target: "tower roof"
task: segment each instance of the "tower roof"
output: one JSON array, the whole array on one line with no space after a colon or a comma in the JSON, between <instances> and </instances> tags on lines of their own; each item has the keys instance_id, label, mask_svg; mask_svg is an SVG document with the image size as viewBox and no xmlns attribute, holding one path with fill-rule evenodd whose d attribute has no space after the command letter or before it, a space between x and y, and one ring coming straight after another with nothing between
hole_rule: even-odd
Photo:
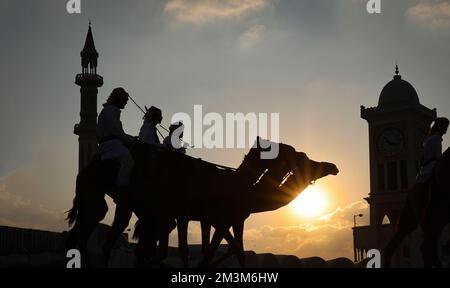
<instances>
[{"instance_id":1,"label":"tower roof","mask_svg":"<svg viewBox=\"0 0 450 288\"><path fill-rule=\"evenodd\" d=\"M408 82L402 79L401 75L399 73L398 67L396 64L395 73L397 75L394 75L393 80L386 84L381 93L379 99L378 106L383 107L395 105L420 104L418 95L414 87Z\"/></svg>"},{"instance_id":2,"label":"tower roof","mask_svg":"<svg viewBox=\"0 0 450 288\"><path fill-rule=\"evenodd\" d=\"M85 42L85 44L83 49L81 52L81 56L84 57L91 57L93 56L97 58L98 57L98 53L96 50L93 37L91 26L90 22L89 25L89 27Z\"/></svg>"}]
</instances>

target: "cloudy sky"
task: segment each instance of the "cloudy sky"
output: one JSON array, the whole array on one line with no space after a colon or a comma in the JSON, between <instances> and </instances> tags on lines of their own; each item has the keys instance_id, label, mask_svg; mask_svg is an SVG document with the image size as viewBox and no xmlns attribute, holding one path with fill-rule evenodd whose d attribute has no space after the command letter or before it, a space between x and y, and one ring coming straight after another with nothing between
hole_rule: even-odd
<instances>
[{"instance_id":1,"label":"cloudy sky","mask_svg":"<svg viewBox=\"0 0 450 288\"><path fill-rule=\"evenodd\" d=\"M67 229L62 212L70 208L77 166L77 137L72 134L74 124L79 122L79 89L74 83L74 76L81 71L79 54L91 19L96 47L100 54L98 71L104 78L105 84L99 91L99 108L114 87L124 86L140 105L155 105L163 109L164 117L163 124L167 125L173 112L193 113L193 104L202 104L204 112L273 112L280 113L280 140L306 152L313 160L335 162L341 171L339 176L325 178L316 184L324 194L327 201L320 215L311 218L299 215L292 204L274 212L251 216L246 223L246 248L262 252L331 258L342 256L352 257L351 227L354 213L364 213L361 224L367 223L367 206L362 199L369 193L368 144L367 123L359 117L359 105L376 106L381 88L392 79L394 64L398 61L401 75L416 88L422 104L431 108L437 107L440 115L450 117L450 56L450 1L434 0L381 0L382 14L370 16L366 11L366 0L158 0L149 1L82 0L82 14L66 14L66 1L2 0L0 4L0 82L1 86L0 125L0 224L60 231ZM238 149L193 150L188 154L237 168L246 150ZM130 104L122 114L124 129L131 134L137 134L141 124L141 113ZM194 223L191 227L191 243L199 240L199 226ZM105 222L110 223L113 214L109 213Z\"/></svg>"}]
</instances>

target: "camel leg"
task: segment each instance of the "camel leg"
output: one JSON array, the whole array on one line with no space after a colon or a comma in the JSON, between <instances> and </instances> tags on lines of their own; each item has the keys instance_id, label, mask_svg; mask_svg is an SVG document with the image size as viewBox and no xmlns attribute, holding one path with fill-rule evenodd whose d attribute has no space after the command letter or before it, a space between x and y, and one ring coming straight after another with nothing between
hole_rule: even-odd
<instances>
[{"instance_id":1,"label":"camel leg","mask_svg":"<svg viewBox=\"0 0 450 288\"><path fill-rule=\"evenodd\" d=\"M88 243L90 236L95 229L99 222L95 221L91 221L82 226L84 227L83 228L79 230L78 239L77 237L78 247L81 255L82 267L90 267L92 263L91 263L88 251Z\"/></svg>"},{"instance_id":2,"label":"camel leg","mask_svg":"<svg viewBox=\"0 0 450 288\"><path fill-rule=\"evenodd\" d=\"M69 232L67 239L66 238L65 243L66 249L73 249L77 248L78 242L78 238L80 227L79 221L76 221L76 222L73 227Z\"/></svg>"},{"instance_id":3,"label":"camel leg","mask_svg":"<svg viewBox=\"0 0 450 288\"><path fill-rule=\"evenodd\" d=\"M407 202L402 210L398 223L397 230L392 238L387 245L384 250L384 267L389 268L392 257L396 250L402 242L404 238L408 235L418 227L418 222L415 214L411 206L410 200Z\"/></svg>"},{"instance_id":4,"label":"camel leg","mask_svg":"<svg viewBox=\"0 0 450 288\"><path fill-rule=\"evenodd\" d=\"M186 218L182 218L180 216L177 220L178 241L179 252L183 263L183 267L188 268L189 267L188 258L189 255L187 238L188 232L188 222Z\"/></svg>"},{"instance_id":5,"label":"camel leg","mask_svg":"<svg viewBox=\"0 0 450 288\"><path fill-rule=\"evenodd\" d=\"M142 267L145 265L146 261L154 261L158 262L155 260L156 254L156 241L152 234L147 231L142 231L139 235L139 239L135 250L136 264L137 267Z\"/></svg>"},{"instance_id":6,"label":"camel leg","mask_svg":"<svg viewBox=\"0 0 450 288\"><path fill-rule=\"evenodd\" d=\"M212 262L211 266L216 266L231 256L237 252L235 251L239 251L239 245L235 238L233 236L229 231L230 226L223 226L223 228L219 228L215 231L211 245L211 260L213 259L215 251L216 251L220 244L222 240L223 239L224 239L228 242L229 248L225 254L220 257L216 260Z\"/></svg>"},{"instance_id":7,"label":"camel leg","mask_svg":"<svg viewBox=\"0 0 450 288\"><path fill-rule=\"evenodd\" d=\"M211 266L215 267L221 263L235 254L240 252L239 244L230 232L231 231L227 230L225 232L224 230L223 238L228 242L229 248L225 254L219 257L219 258L212 262ZM241 264L239 260L239 264L243 267L242 262Z\"/></svg>"},{"instance_id":8,"label":"camel leg","mask_svg":"<svg viewBox=\"0 0 450 288\"><path fill-rule=\"evenodd\" d=\"M88 241L92 233L95 229L99 222L103 219L107 212L108 208L105 201L103 201L97 210L89 210L90 212L88 216L85 210L81 210L78 216L75 224L69 235L69 237L66 242L68 249L79 249L81 255L82 263L82 267L89 267L91 263L90 262L88 252Z\"/></svg>"},{"instance_id":9,"label":"camel leg","mask_svg":"<svg viewBox=\"0 0 450 288\"><path fill-rule=\"evenodd\" d=\"M147 260L153 261L152 262L157 264L157 249L158 233L155 229L155 225L154 225L153 221L149 221L142 217L138 221L136 228L139 238L136 248L135 252L135 256L137 261L137 265L144 265Z\"/></svg>"},{"instance_id":10,"label":"camel leg","mask_svg":"<svg viewBox=\"0 0 450 288\"><path fill-rule=\"evenodd\" d=\"M204 258L209 258L210 248L209 250L210 243L210 239L211 225L205 221L201 221L201 225L202 241L202 253Z\"/></svg>"},{"instance_id":11,"label":"camel leg","mask_svg":"<svg viewBox=\"0 0 450 288\"><path fill-rule=\"evenodd\" d=\"M438 254L438 245L441 234L443 229L446 225L448 221L443 221L443 218L436 219L432 219L432 213L435 211L428 211L427 215L423 224L424 236L424 241L421 248L425 268L430 268L434 266L440 268L442 267L442 263Z\"/></svg>"},{"instance_id":12,"label":"camel leg","mask_svg":"<svg viewBox=\"0 0 450 288\"><path fill-rule=\"evenodd\" d=\"M424 242L423 243L421 247L421 250L425 268L432 268L434 263L437 267L442 267L441 263L438 256L437 255L437 240L435 237L431 236L425 236Z\"/></svg>"},{"instance_id":13,"label":"camel leg","mask_svg":"<svg viewBox=\"0 0 450 288\"><path fill-rule=\"evenodd\" d=\"M204 256L203 260L199 263L198 267L210 266L210 264L214 257L215 252L219 246L221 242L224 237L224 233L223 229L219 229L215 226L215 231L214 233L210 244L208 253L203 255Z\"/></svg>"},{"instance_id":14,"label":"camel leg","mask_svg":"<svg viewBox=\"0 0 450 288\"><path fill-rule=\"evenodd\" d=\"M245 257L243 239L244 221L237 221L233 226L233 233L238 245L238 248L237 255L239 263L243 269L245 266Z\"/></svg>"},{"instance_id":15,"label":"camel leg","mask_svg":"<svg viewBox=\"0 0 450 288\"><path fill-rule=\"evenodd\" d=\"M132 216L132 209L125 205L120 205L120 204L116 206L115 214L112 226L108 231L107 238L105 242L102 247L103 261L104 266L107 267L110 256L111 251L115 243L118 238L123 232L127 227Z\"/></svg>"},{"instance_id":16,"label":"camel leg","mask_svg":"<svg viewBox=\"0 0 450 288\"><path fill-rule=\"evenodd\" d=\"M168 227L162 227L162 228L159 234L158 256L159 259L158 260L161 264L165 258L166 259L168 255L168 251L169 241L170 230Z\"/></svg>"}]
</instances>

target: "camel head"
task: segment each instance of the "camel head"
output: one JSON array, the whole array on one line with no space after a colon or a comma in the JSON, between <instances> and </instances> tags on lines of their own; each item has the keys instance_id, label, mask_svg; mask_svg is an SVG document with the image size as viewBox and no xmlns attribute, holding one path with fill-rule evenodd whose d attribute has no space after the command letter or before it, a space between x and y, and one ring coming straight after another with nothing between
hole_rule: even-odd
<instances>
[{"instance_id":1,"label":"camel head","mask_svg":"<svg viewBox=\"0 0 450 288\"><path fill-rule=\"evenodd\" d=\"M246 156L238 171L244 172L245 176L244 179L248 180L248 196L249 210L253 213L275 210L286 205L296 198L302 191L317 180L329 175L337 175L339 171L335 164L324 162L319 162L309 159L305 153L296 151L293 147L286 144L279 143L279 152L277 157L273 159L261 159L260 153L263 148L259 145L259 141L268 141L258 138L255 145Z\"/></svg>"}]
</instances>

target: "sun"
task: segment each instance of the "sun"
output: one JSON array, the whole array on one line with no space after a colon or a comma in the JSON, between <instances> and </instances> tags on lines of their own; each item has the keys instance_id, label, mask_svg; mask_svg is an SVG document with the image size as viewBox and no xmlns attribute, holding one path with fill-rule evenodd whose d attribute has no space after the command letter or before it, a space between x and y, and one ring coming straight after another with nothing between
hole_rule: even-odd
<instances>
[{"instance_id":1,"label":"sun","mask_svg":"<svg viewBox=\"0 0 450 288\"><path fill-rule=\"evenodd\" d=\"M314 218L322 215L325 211L328 205L328 201L326 193L321 187L316 184L308 186L295 200L294 199L290 205L294 213L300 216L307 218Z\"/></svg>"}]
</instances>

